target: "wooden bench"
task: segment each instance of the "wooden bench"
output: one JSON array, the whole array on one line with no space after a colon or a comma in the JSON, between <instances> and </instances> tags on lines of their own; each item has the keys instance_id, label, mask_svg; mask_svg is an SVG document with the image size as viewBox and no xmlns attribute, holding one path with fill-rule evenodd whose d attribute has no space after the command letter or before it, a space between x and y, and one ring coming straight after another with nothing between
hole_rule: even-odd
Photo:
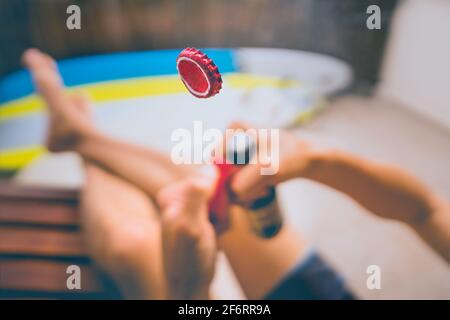
<instances>
[{"instance_id":1,"label":"wooden bench","mask_svg":"<svg viewBox=\"0 0 450 320\"><path fill-rule=\"evenodd\" d=\"M97 269L87 255L80 232L78 217L78 192L74 190L57 190L37 188L23 187L8 183L0 183L0 299L120 299L121 295L114 283ZM66 272L69 265L76 265L80 267L81 273L81 289L68 290L66 282L70 275Z\"/></svg>"}]
</instances>

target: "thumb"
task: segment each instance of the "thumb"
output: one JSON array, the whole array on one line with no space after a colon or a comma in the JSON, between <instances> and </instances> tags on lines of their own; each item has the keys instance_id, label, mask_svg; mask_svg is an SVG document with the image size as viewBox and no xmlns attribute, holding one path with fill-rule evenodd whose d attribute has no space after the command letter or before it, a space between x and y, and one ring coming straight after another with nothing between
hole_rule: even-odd
<instances>
[{"instance_id":1,"label":"thumb","mask_svg":"<svg viewBox=\"0 0 450 320\"><path fill-rule=\"evenodd\" d=\"M177 215L180 215L191 218L202 218L207 216L207 207L208 201L211 196L214 189L214 179L204 174L198 174L171 185L160 191L157 197L157 201L162 210L165 211L177 212Z\"/></svg>"},{"instance_id":2,"label":"thumb","mask_svg":"<svg viewBox=\"0 0 450 320\"><path fill-rule=\"evenodd\" d=\"M262 165L259 163L255 164L248 164L233 175L231 182L231 191L237 196L239 200L246 201L254 200L263 194L270 183L270 177L267 175L262 175L261 172ZM228 129L235 130L242 130L255 129L256 127L248 123L237 121L235 121L229 124ZM257 148L258 146L258 135L254 137Z\"/></svg>"},{"instance_id":3,"label":"thumb","mask_svg":"<svg viewBox=\"0 0 450 320\"><path fill-rule=\"evenodd\" d=\"M257 164L249 164L244 167L233 175L231 182L231 191L236 195L239 200L246 201L254 200L260 196L266 189L271 183L270 178L271 176L261 174L261 165Z\"/></svg>"}]
</instances>

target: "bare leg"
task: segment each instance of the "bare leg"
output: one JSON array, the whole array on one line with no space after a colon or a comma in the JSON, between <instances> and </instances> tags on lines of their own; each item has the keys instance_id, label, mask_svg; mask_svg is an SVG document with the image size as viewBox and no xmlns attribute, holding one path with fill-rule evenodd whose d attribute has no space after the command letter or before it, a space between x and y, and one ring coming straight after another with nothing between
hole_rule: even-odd
<instances>
[{"instance_id":1,"label":"bare leg","mask_svg":"<svg viewBox=\"0 0 450 320\"><path fill-rule=\"evenodd\" d=\"M70 96L65 92L51 58L41 53L28 51L24 57L25 62L32 72L37 88L47 103L51 122L48 143L50 151L76 151L86 160L97 164L134 185L153 198L160 189L192 173L193 168L174 165L168 157L159 153L115 140L100 133L95 130L88 116L88 103L79 95ZM244 290L249 298L257 299L265 296L295 264L305 249L304 241L287 227L275 239L267 240L261 239L252 234L242 213L232 211L233 224L231 230L224 234L219 241L227 256ZM95 216L98 222L107 228L109 218L105 209L94 206L107 206L96 202L95 192L99 192L99 181L96 188L86 190L84 204L104 213ZM100 256L112 245L103 240L98 252ZM89 188L89 175L111 177L102 171L96 174L87 171ZM110 199L118 196L120 192L110 193ZM86 225L96 225L88 221ZM96 236L92 236L92 241L96 241ZM123 235L113 238L122 239ZM91 208L85 212L94 212ZM90 219L87 214L85 219Z\"/></svg>"},{"instance_id":2,"label":"bare leg","mask_svg":"<svg viewBox=\"0 0 450 320\"><path fill-rule=\"evenodd\" d=\"M155 207L145 194L134 186L114 176L91 164L86 164L86 184L82 191L81 201L83 230L91 254L99 265L116 280L126 298L137 299L161 299L165 297L164 275L162 265L162 251L160 222Z\"/></svg>"},{"instance_id":3,"label":"bare leg","mask_svg":"<svg viewBox=\"0 0 450 320\"><path fill-rule=\"evenodd\" d=\"M152 150L129 144L116 140L97 132L85 136L73 149L85 159L101 166L124 179L132 183L147 193L150 197L154 198L160 189L181 179L189 175L194 171L194 167L178 166L173 164L169 157Z\"/></svg>"},{"instance_id":4,"label":"bare leg","mask_svg":"<svg viewBox=\"0 0 450 320\"><path fill-rule=\"evenodd\" d=\"M269 239L263 239L254 234L250 230L250 226L241 208L237 207L233 207L230 213L232 221L232 228L225 233L219 240L219 244L224 251L237 278L244 292L249 299L260 299L265 297L299 261L304 254L307 247L306 241L289 225L285 225L281 231L276 237Z\"/></svg>"}]
</instances>

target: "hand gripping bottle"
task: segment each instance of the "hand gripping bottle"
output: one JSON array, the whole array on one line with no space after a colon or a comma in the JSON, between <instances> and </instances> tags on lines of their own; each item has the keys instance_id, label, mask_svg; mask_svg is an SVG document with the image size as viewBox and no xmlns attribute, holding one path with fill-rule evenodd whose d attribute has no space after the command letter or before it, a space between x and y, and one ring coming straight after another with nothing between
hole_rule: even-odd
<instances>
[{"instance_id":1,"label":"hand gripping bottle","mask_svg":"<svg viewBox=\"0 0 450 320\"><path fill-rule=\"evenodd\" d=\"M230 188L231 201L240 205L245 209L251 228L256 234L264 238L270 238L275 236L280 230L282 226L282 219L276 195L276 190L274 186L269 186L264 195L250 202L244 202L238 199ZM256 151L256 144L247 133L237 133L232 136L232 142L227 144L227 148L226 153L228 162L232 163L236 166L245 166L249 163Z\"/></svg>"}]
</instances>

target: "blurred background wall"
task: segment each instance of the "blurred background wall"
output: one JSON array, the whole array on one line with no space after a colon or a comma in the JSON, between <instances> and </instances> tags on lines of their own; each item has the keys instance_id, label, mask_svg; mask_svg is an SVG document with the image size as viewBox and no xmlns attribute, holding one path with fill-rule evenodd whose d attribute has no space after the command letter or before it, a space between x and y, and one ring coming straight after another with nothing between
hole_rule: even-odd
<instances>
[{"instance_id":1,"label":"blurred background wall","mask_svg":"<svg viewBox=\"0 0 450 320\"><path fill-rule=\"evenodd\" d=\"M0 0L0 76L20 68L20 54L28 47L38 47L59 58L105 52L170 48L179 48L188 46L209 47L255 46L291 48L328 54L345 60L354 67L356 79L356 90L367 91L378 79L378 72L391 16L397 1L391 0L170 0ZM66 8L71 4L79 5L82 12L82 30L66 30ZM378 4L382 11L382 30L369 30L365 27L367 18L366 9L371 4Z\"/></svg>"}]
</instances>

